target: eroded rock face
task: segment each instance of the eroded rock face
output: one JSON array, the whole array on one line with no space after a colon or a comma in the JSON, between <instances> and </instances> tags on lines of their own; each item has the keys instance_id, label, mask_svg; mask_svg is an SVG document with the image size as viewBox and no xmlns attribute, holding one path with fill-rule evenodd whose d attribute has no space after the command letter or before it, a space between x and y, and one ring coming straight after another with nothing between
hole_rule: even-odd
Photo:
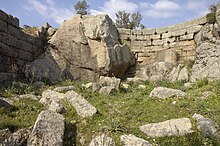
<instances>
[{"instance_id":1,"label":"eroded rock face","mask_svg":"<svg viewBox=\"0 0 220 146\"><path fill-rule=\"evenodd\" d=\"M196 60L194 65L193 66L192 70L191 81L195 82L196 81L200 79L207 78L207 79L212 81L215 80L220 80L220 56L220 46L218 45L207 42L204 42L206 43L202 43L199 47L196 48Z\"/></svg>"},{"instance_id":2,"label":"eroded rock face","mask_svg":"<svg viewBox=\"0 0 220 146\"><path fill-rule=\"evenodd\" d=\"M120 45L119 40L118 32L111 19L107 15L103 15L91 16L91 15L80 17L80 15L76 15L69 20L65 21L52 37L49 42L50 44L47 52L37 59L31 63L29 68L31 73L34 72L35 77L38 78L46 77L53 81L67 79L72 79L95 80L101 75L115 76L120 78L123 77L131 65L134 65L135 61L134 57L126 45Z\"/></svg>"},{"instance_id":3,"label":"eroded rock face","mask_svg":"<svg viewBox=\"0 0 220 146\"><path fill-rule=\"evenodd\" d=\"M173 119L166 121L158 123L153 123L142 126L140 126L140 130L146 134L151 137L158 137L169 136L180 135L184 135L193 132L192 129L192 124L190 120L191 119L185 118L182 118L178 119Z\"/></svg>"},{"instance_id":4,"label":"eroded rock face","mask_svg":"<svg viewBox=\"0 0 220 146\"><path fill-rule=\"evenodd\" d=\"M27 145L30 146L34 146L38 145L41 146L45 145L52 146L54 145L58 146L62 146L63 145L64 127L64 118L63 116L52 111L46 110L48 111L42 111L39 115L36 121L33 129L28 139L28 141Z\"/></svg>"}]
</instances>

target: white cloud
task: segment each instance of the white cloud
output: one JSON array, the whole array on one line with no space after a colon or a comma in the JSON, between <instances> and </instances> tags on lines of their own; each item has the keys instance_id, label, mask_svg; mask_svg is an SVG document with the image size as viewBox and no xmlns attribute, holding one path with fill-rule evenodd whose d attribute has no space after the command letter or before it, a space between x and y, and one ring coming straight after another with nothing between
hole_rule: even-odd
<instances>
[{"instance_id":1,"label":"white cloud","mask_svg":"<svg viewBox=\"0 0 220 146\"><path fill-rule=\"evenodd\" d=\"M59 24L61 24L63 21L72 16L74 11L66 8L56 7L54 1L55 0L46 0L46 3L43 4L36 0L28 0L28 4L26 5L22 5L23 9L30 11L34 10L36 11L40 14L46 19L51 19L55 22Z\"/></svg>"},{"instance_id":2,"label":"white cloud","mask_svg":"<svg viewBox=\"0 0 220 146\"><path fill-rule=\"evenodd\" d=\"M115 19L115 13L117 13L120 9L121 11L125 10L127 12L131 13L137 11L138 7L138 5L132 2L130 2L127 0L110 0L106 2L105 2L103 6L98 8L100 9L98 10L91 9L90 13L94 15L99 14L107 14L113 19Z\"/></svg>"},{"instance_id":3,"label":"white cloud","mask_svg":"<svg viewBox=\"0 0 220 146\"><path fill-rule=\"evenodd\" d=\"M191 1L193 0L188 0L186 4L186 7L185 8L192 11L195 11L196 18L197 17L203 16L208 13L208 10L209 2L205 0L195 0Z\"/></svg>"},{"instance_id":4,"label":"white cloud","mask_svg":"<svg viewBox=\"0 0 220 146\"><path fill-rule=\"evenodd\" d=\"M139 4L141 8L148 9L145 11L144 9L144 15L149 17L158 18L166 18L170 17L179 16L178 10L182 9L180 5L176 3L171 1L172 0L159 0L155 3L151 3L143 2Z\"/></svg>"}]
</instances>

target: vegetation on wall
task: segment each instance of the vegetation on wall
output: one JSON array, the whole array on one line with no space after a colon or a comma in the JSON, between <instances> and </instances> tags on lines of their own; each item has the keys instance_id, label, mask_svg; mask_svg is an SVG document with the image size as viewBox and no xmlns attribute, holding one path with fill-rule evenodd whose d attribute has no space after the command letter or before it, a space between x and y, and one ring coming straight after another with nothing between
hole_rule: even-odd
<instances>
[{"instance_id":1,"label":"vegetation on wall","mask_svg":"<svg viewBox=\"0 0 220 146\"><path fill-rule=\"evenodd\" d=\"M88 11L89 5L88 5L86 0L81 0L83 1L78 1L74 6L74 8L77 14L83 15L87 15L88 13Z\"/></svg>"}]
</instances>

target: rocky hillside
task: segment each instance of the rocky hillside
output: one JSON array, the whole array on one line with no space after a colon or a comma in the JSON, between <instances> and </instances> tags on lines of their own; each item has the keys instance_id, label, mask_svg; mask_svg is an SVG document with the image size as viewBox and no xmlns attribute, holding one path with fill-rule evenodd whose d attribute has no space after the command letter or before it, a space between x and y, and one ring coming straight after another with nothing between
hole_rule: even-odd
<instances>
[{"instance_id":1,"label":"rocky hillside","mask_svg":"<svg viewBox=\"0 0 220 146\"><path fill-rule=\"evenodd\" d=\"M11 146L26 145L30 146L35 145L51 145L102 146L143 146L159 145L163 146L172 145L211 145L215 146L220 145L219 130L220 120L219 111L220 101L219 99L220 93L219 89L220 85L219 81L211 82L207 80L201 80L196 83L190 83L178 82L172 83L167 81L147 82L140 81L132 82L121 82L118 78L101 77L99 81L94 83L78 82L63 82L56 85L48 86L41 82L37 82L32 85L21 83L15 83L10 87L1 89L0 108L1 117L0 120L0 145L9 145Z\"/></svg>"}]
</instances>

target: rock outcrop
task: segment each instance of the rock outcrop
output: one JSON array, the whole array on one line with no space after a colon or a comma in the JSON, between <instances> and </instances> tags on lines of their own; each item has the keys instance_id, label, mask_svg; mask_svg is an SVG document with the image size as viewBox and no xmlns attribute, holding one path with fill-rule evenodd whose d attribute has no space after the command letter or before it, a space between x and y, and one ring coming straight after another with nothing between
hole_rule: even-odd
<instances>
[{"instance_id":1,"label":"rock outcrop","mask_svg":"<svg viewBox=\"0 0 220 146\"><path fill-rule=\"evenodd\" d=\"M120 45L119 39L118 32L111 19L106 15L102 15L92 16L90 15L81 17L80 15L76 15L69 20L65 21L51 38L49 42L50 44L45 54L40 57L31 63L30 68L32 74L35 78L39 79L44 77L54 81L65 79L69 79L76 80L76 79L93 80L97 79L100 75L111 76L115 76L121 78L123 78L129 67L135 64L135 60L133 55L129 49L126 45Z\"/></svg>"}]
</instances>

